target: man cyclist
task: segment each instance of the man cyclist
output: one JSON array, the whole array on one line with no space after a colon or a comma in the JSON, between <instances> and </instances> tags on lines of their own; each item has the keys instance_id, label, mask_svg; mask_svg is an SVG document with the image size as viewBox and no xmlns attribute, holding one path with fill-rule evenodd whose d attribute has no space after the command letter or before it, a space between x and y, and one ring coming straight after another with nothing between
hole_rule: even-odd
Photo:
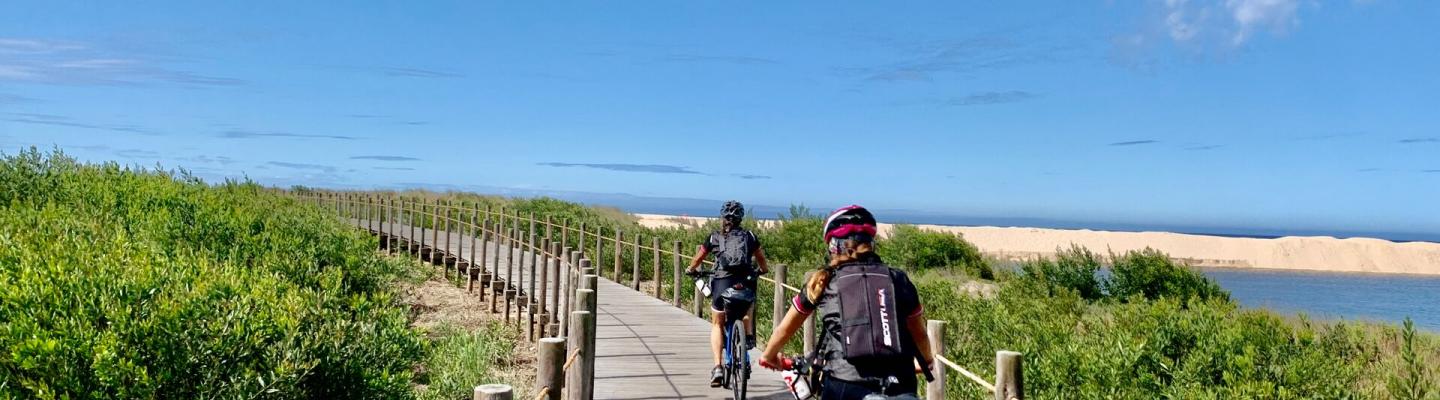
<instances>
[{"instance_id":1,"label":"man cyclist","mask_svg":"<svg viewBox=\"0 0 1440 400\"><path fill-rule=\"evenodd\" d=\"M720 387L724 378L722 356L724 344L723 327L726 317L721 297L724 290L738 285L751 291L756 289L755 275L768 273L768 265L759 241L753 233L740 227L745 212L742 204L734 200L725 202L721 209L722 230L712 232L706 242L700 246L697 254L691 261L688 272L697 273L702 262L708 255L715 255L715 270L710 282L712 318L711 347L715 366L712 370L711 387ZM751 348L755 347L754 322L747 316L745 320L747 345Z\"/></svg>"}]
</instances>

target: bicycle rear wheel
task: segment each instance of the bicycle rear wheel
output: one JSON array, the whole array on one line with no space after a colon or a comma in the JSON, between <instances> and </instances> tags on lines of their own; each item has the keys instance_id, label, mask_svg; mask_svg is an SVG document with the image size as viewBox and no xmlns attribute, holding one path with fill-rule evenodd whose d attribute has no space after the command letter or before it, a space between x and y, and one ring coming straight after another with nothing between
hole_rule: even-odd
<instances>
[{"instance_id":1,"label":"bicycle rear wheel","mask_svg":"<svg viewBox=\"0 0 1440 400\"><path fill-rule=\"evenodd\" d=\"M749 367L745 337L746 337L746 331L743 320L737 319L733 324L730 337L731 355L731 374L732 378L731 387L733 390L735 400L745 400L748 378L746 371Z\"/></svg>"}]
</instances>

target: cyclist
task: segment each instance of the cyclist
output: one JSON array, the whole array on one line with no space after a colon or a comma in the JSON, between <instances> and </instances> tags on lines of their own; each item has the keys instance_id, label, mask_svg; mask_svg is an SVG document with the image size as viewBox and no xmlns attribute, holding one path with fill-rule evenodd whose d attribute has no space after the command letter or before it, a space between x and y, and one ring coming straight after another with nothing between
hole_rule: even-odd
<instances>
[{"instance_id":1,"label":"cyclist","mask_svg":"<svg viewBox=\"0 0 1440 400\"><path fill-rule=\"evenodd\" d=\"M714 254L716 267L710 281L712 318L711 347L715 366L712 370L711 387L720 387L724 378L722 355L724 345L723 328L726 316L721 298L724 289L740 285L749 290L755 290L755 275L768 273L768 265L760 243L754 234L740 227L745 211L742 204L734 200L725 202L721 209L722 229L711 233L706 242L700 246L697 254L691 261L688 272L696 273L702 261L709 255ZM747 346L753 348L755 343L753 322L747 315L745 319Z\"/></svg>"},{"instance_id":2,"label":"cyclist","mask_svg":"<svg viewBox=\"0 0 1440 400\"><path fill-rule=\"evenodd\" d=\"M811 313L818 312L822 325L821 335L813 363L824 373L818 392L823 400L862 399L869 395L914 397L917 391L916 367L927 368L933 361L922 308L917 290L904 272L884 264L874 250L874 240L877 230L874 216L861 206L849 206L837 210L826 219L823 233L829 256L828 264L811 275L766 346L760 361L761 367L776 368L781 365L779 352Z\"/></svg>"}]
</instances>

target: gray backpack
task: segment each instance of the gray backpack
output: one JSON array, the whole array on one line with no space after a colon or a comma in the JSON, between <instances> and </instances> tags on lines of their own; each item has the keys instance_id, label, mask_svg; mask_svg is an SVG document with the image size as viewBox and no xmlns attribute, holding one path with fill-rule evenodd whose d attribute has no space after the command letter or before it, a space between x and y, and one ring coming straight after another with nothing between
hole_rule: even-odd
<instances>
[{"instance_id":1,"label":"gray backpack","mask_svg":"<svg viewBox=\"0 0 1440 400\"><path fill-rule=\"evenodd\" d=\"M907 357L902 345L911 338L902 337L894 286L889 267L883 264L862 264L847 267L836 271L830 283L839 294L840 312L840 332L845 358L853 363L881 359Z\"/></svg>"},{"instance_id":2,"label":"gray backpack","mask_svg":"<svg viewBox=\"0 0 1440 400\"><path fill-rule=\"evenodd\" d=\"M713 234L719 237L719 246L715 252L716 267L728 271L741 271L750 267L753 250L751 244L753 237L751 233L745 230L734 230L727 232L717 232Z\"/></svg>"}]
</instances>

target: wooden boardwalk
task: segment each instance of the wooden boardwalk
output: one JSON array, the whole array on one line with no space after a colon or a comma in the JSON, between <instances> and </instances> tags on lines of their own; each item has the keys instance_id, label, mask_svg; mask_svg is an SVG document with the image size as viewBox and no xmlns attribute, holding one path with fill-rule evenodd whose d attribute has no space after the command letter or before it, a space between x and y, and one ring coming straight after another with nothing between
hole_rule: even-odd
<instances>
[{"instance_id":1,"label":"wooden boardwalk","mask_svg":"<svg viewBox=\"0 0 1440 400\"><path fill-rule=\"evenodd\" d=\"M668 303L601 277L597 290L598 304L594 398L615 400L668 399L731 399L730 390L709 387L709 372L713 365L709 347L710 323ZM525 267L515 268L513 280L507 270L509 255L503 243L485 242L484 272L494 273L529 290L532 271L529 251L517 259ZM753 370L748 399L791 399L790 395L784 392L779 373L756 366ZM438 244L459 262L468 265L473 246L482 245L477 238L452 234L448 243L442 230ZM396 232L397 238L410 239L410 226L387 226L385 230ZM434 231L415 229L429 248ZM546 302L559 290L552 285L544 290ZM363 228L367 221L350 220ZM751 351L751 358L758 360L759 351ZM497 261L495 250L501 250Z\"/></svg>"}]
</instances>

